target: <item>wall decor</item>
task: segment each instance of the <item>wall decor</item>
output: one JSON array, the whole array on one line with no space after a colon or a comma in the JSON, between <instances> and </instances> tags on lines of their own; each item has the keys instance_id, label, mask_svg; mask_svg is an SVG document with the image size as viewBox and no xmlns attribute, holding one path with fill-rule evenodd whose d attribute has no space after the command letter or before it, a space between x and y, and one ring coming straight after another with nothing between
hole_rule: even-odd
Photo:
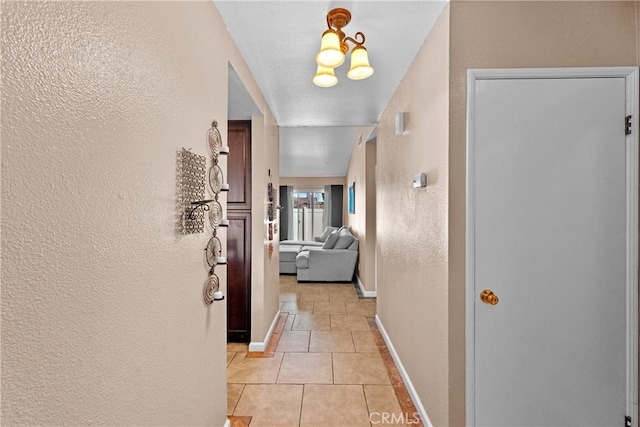
<instances>
[{"instance_id":1,"label":"wall decor","mask_svg":"<svg viewBox=\"0 0 640 427\"><path fill-rule=\"evenodd\" d=\"M222 252L222 245L219 239L214 235L209 241L205 249L205 255L207 263L211 268L211 272L219 264L226 264L226 259L221 256Z\"/></svg>"},{"instance_id":2,"label":"wall decor","mask_svg":"<svg viewBox=\"0 0 640 427\"><path fill-rule=\"evenodd\" d=\"M192 201L190 204L191 208L187 216L188 219L194 219L196 214L197 209L202 208L204 212L210 209L209 204L210 203L214 202L213 198L208 200L204 200Z\"/></svg>"},{"instance_id":3,"label":"wall decor","mask_svg":"<svg viewBox=\"0 0 640 427\"><path fill-rule=\"evenodd\" d=\"M213 164L209 170L209 184L211 191L215 194L221 193L221 185L224 179L222 171L218 164Z\"/></svg>"},{"instance_id":4,"label":"wall decor","mask_svg":"<svg viewBox=\"0 0 640 427\"><path fill-rule=\"evenodd\" d=\"M204 211L208 211L209 222L213 230L212 235L205 248L205 259L208 266L210 268L208 272L209 276L205 282L203 290L203 301L205 305L210 305L215 301L225 299L222 293L219 289L219 281L218 277L215 273L215 268L219 265L226 264L226 258L222 256L222 244L220 240L217 236L218 227L228 227L229 221L224 218L224 213L223 208L219 201L219 196L222 191L229 191L229 185L224 182L224 175L218 163L219 155L229 155L229 147L223 146L222 137L217 127L217 121L213 120L211 128L207 131L207 140L212 162L208 175L209 186L214 198L211 200L202 200L196 208L202 206L202 214L204 217Z\"/></svg>"},{"instance_id":5,"label":"wall decor","mask_svg":"<svg viewBox=\"0 0 640 427\"><path fill-rule=\"evenodd\" d=\"M218 123L215 119L207 133L207 137L209 150L211 156L217 158L220 153L220 148L222 145L222 138L220 133L217 127Z\"/></svg>"},{"instance_id":6,"label":"wall decor","mask_svg":"<svg viewBox=\"0 0 640 427\"><path fill-rule=\"evenodd\" d=\"M214 300L221 300L225 298L219 290L219 280L218 276L213 272L206 280L203 287L203 302L207 305L211 305Z\"/></svg>"},{"instance_id":7,"label":"wall decor","mask_svg":"<svg viewBox=\"0 0 640 427\"><path fill-rule=\"evenodd\" d=\"M348 193L348 211L351 215L355 213L355 182L354 182L349 186Z\"/></svg>"},{"instance_id":8,"label":"wall decor","mask_svg":"<svg viewBox=\"0 0 640 427\"><path fill-rule=\"evenodd\" d=\"M267 191L269 203L274 201L274 191L273 186L271 182L269 182L267 187Z\"/></svg>"},{"instance_id":9,"label":"wall decor","mask_svg":"<svg viewBox=\"0 0 640 427\"><path fill-rule=\"evenodd\" d=\"M268 220L269 221L273 221L274 219L274 213L275 209L273 205L273 203L269 202L267 210Z\"/></svg>"},{"instance_id":10,"label":"wall decor","mask_svg":"<svg viewBox=\"0 0 640 427\"><path fill-rule=\"evenodd\" d=\"M223 218L223 212L222 207L218 200L214 200L209 210L209 220L211 226L214 230L221 226ZM228 226L228 221L226 223Z\"/></svg>"},{"instance_id":11,"label":"wall decor","mask_svg":"<svg viewBox=\"0 0 640 427\"><path fill-rule=\"evenodd\" d=\"M200 233L204 232L204 210L194 209L193 202L203 201L205 194L205 185L204 180L206 172L206 160L205 156L201 156L193 153L183 147L180 152L178 164L179 169L178 174L180 193L182 207L181 230L182 234L187 234Z\"/></svg>"},{"instance_id":12,"label":"wall decor","mask_svg":"<svg viewBox=\"0 0 640 427\"><path fill-rule=\"evenodd\" d=\"M268 172L267 195L267 224L268 222L267 231L267 240L271 241L274 239L274 235L276 231L274 224L276 221L276 215L278 211L277 206L277 193L271 181L272 177L271 175L271 171L269 168Z\"/></svg>"}]
</instances>

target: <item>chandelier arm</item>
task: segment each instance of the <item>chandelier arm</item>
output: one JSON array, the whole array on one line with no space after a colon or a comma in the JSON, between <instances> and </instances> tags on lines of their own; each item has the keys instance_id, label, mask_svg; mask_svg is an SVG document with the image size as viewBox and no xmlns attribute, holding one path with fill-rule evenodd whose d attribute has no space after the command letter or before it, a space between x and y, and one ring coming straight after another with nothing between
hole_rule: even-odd
<instances>
[{"instance_id":1,"label":"chandelier arm","mask_svg":"<svg viewBox=\"0 0 640 427\"><path fill-rule=\"evenodd\" d=\"M344 38L344 42L350 41L351 42L355 45L363 45L365 42L365 35L361 32L357 32L354 37L363 39L360 41L359 41L351 37L346 37Z\"/></svg>"}]
</instances>

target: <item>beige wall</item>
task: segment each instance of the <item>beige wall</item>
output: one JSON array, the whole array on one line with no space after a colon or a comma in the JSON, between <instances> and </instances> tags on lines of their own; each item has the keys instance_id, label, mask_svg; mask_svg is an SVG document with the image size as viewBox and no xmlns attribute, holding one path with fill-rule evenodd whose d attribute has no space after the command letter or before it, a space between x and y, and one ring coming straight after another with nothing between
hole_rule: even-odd
<instances>
[{"instance_id":1,"label":"beige wall","mask_svg":"<svg viewBox=\"0 0 640 427\"><path fill-rule=\"evenodd\" d=\"M21 2L2 2L2 202L2 358L2 424L47 425L223 425L226 418L226 304L218 302L207 308L202 304L202 286L207 275L201 253L211 233L182 236L176 232L176 152L182 145L201 155L207 154L204 137L212 119L217 119L222 134L226 136L228 60L233 65L267 119L268 132L276 132L265 103L211 2ZM225 268L219 268L222 289L226 290Z\"/></svg>"},{"instance_id":2,"label":"beige wall","mask_svg":"<svg viewBox=\"0 0 640 427\"><path fill-rule=\"evenodd\" d=\"M366 265L364 271L364 287L366 291L375 292L377 287L376 284L376 222L377 215L376 208L376 164L377 144L375 140L366 143L366 204L365 208L366 218L366 223L365 230L366 236L365 249Z\"/></svg>"},{"instance_id":3,"label":"beige wall","mask_svg":"<svg viewBox=\"0 0 640 427\"><path fill-rule=\"evenodd\" d=\"M359 253L356 273L365 290L371 292L375 291L375 178L376 146L373 142L357 144L361 140L366 142L375 127L365 127L358 129L356 135L347 171L345 191L348 199L348 187L355 182L355 213L348 213L348 209L345 223L359 240Z\"/></svg>"},{"instance_id":4,"label":"beige wall","mask_svg":"<svg viewBox=\"0 0 640 427\"><path fill-rule=\"evenodd\" d=\"M252 261L251 265L252 277L252 287L251 302L252 308L251 331L251 342L258 343L265 342L266 336L279 310L279 239L276 233L273 237L273 241L268 241L268 218L267 213L268 203L267 184L271 181L277 191L278 187L279 163L279 129L273 118L269 112L266 117L252 117ZM271 260L268 255L268 245L273 243L273 252Z\"/></svg>"},{"instance_id":5,"label":"beige wall","mask_svg":"<svg viewBox=\"0 0 640 427\"><path fill-rule=\"evenodd\" d=\"M449 7L446 7L381 117L377 131L377 247L378 315L418 393L432 422L437 425L446 425L448 421L448 302L447 221L448 199ZM397 112L408 112L406 135L395 136L395 117ZM426 172L430 184L426 188L412 189L412 177L420 172Z\"/></svg>"},{"instance_id":6,"label":"beige wall","mask_svg":"<svg viewBox=\"0 0 640 427\"><path fill-rule=\"evenodd\" d=\"M365 283L364 273L366 268L366 256L365 252L366 234L366 143L358 144L354 143L347 171L345 192L347 196L347 214L345 223L351 231L359 240L359 252L356 273L363 284ZM355 213L348 213L348 195L349 187L355 182Z\"/></svg>"},{"instance_id":7,"label":"beige wall","mask_svg":"<svg viewBox=\"0 0 640 427\"><path fill-rule=\"evenodd\" d=\"M604 66L639 65L638 2L475 2L453 1L441 17L382 116L378 128L378 268L378 309L379 315L433 423L437 425L464 425L465 421L465 331L464 327L465 315L465 233L466 73L468 68ZM398 137L393 135L393 119L399 111L408 111L407 135ZM421 171L427 172L429 184L425 190L410 190L410 177Z\"/></svg>"},{"instance_id":8,"label":"beige wall","mask_svg":"<svg viewBox=\"0 0 640 427\"><path fill-rule=\"evenodd\" d=\"M637 47L638 39L636 2L475 2L455 1L451 3L450 131L449 154L450 161L449 178L450 191L449 222L449 269L450 273L449 310L450 394L449 399L450 425L464 425L464 364L465 215L466 91L466 73L469 68L619 66L638 65Z\"/></svg>"}]
</instances>

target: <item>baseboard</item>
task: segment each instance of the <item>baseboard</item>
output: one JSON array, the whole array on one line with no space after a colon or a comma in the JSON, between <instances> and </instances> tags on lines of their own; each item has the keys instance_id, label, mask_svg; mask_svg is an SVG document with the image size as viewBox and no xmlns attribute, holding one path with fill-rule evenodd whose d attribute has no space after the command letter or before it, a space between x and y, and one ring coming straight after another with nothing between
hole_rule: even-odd
<instances>
[{"instance_id":1,"label":"baseboard","mask_svg":"<svg viewBox=\"0 0 640 427\"><path fill-rule=\"evenodd\" d=\"M251 352L264 352L266 348L270 341L273 332L278 322L280 314L279 309L276 313L271 325L263 342L250 342L248 349Z\"/></svg>"},{"instance_id":2,"label":"baseboard","mask_svg":"<svg viewBox=\"0 0 640 427\"><path fill-rule=\"evenodd\" d=\"M231 423L230 419L227 418L223 426L224 427L231 427Z\"/></svg>"},{"instance_id":3,"label":"baseboard","mask_svg":"<svg viewBox=\"0 0 640 427\"><path fill-rule=\"evenodd\" d=\"M379 330L389 350L393 360L401 376L411 398L425 426L429 427L433 427L433 426L419 397L392 343L378 315L376 315L375 320Z\"/></svg>"},{"instance_id":4,"label":"baseboard","mask_svg":"<svg viewBox=\"0 0 640 427\"><path fill-rule=\"evenodd\" d=\"M363 284L360 279L358 275L356 273L356 278L357 284L360 289L361 292L364 297L375 297L377 296L377 292L375 291L366 291L364 288Z\"/></svg>"}]
</instances>

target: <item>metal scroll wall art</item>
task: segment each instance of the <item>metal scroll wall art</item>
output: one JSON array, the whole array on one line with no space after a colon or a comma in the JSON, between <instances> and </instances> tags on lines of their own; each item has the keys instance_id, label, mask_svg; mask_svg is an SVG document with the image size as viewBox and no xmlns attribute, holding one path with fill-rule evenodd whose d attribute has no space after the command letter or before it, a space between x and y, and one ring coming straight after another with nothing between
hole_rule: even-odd
<instances>
[{"instance_id":1,"label":"metal scroll wall art","mask_svg":"<svg viewBox=\"0 0 640 427\"><path fill-rule=\"evenodd\" d=\"M214 300L220 300L225 299L219 289L219 279L215 272L216 267L227 263L226 257L222 257L222 245L217 235L219 227L228 227L229 223L224 217L223 208L219 201L220 192L229 191L229 184L224 182L224 176L219 163L220 155L229 155L229 148L222 145L222 138L217 126L217 121L214 120L207 134L207 140L212 162L208 172L208 177L209 187L213 195L213 200L203 201L207 203L201 205L204 211L208 211L209 222L212 228L212 236L209 240L205 249L205 258L209 268L208 273L208 277L204 284L203 293L203 300L206 306L212 304Z\"/></svg>"},{"instance_id":2,"label":"metal scroll wall art","mask_svg":"<svg viewBox=\"0 0 640 427\"><path fill-rule=\"evenodd\" d=\"M180 173L183 210L182 234L203 233L206 215L212 228L212 236L209 240L205 249L205 258L207 265L208 276L204 284L203 293L203 300L206 306L212 304L214 300L221 300L225 298L219 290L219 279L215 272L216 267L227 263L226 258L222 256L222 245L217 235L219 227L228 227L229 223L224 217L224 212L219 200L220 193L229 190L229 185L224 182L224 175L218 163L220 155L229 155L229 148L222 145L222 138L217 126L215 119L207 133L207 142L212 161L208 173L209 188L213 196L213 199L205 199L206 163L206 157L194 154L183 148L180 159Z\"/></svg>"}]
</instances>

